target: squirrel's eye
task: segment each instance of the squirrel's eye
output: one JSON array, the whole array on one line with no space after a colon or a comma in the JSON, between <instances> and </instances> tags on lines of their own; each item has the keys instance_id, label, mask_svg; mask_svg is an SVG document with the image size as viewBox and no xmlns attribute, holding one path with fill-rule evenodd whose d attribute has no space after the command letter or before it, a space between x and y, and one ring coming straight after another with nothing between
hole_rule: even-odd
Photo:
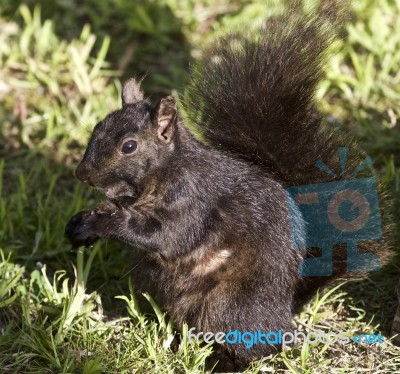
<instances>
[{"instance_id":1,"label":"squirrel's eye","mask_svg":"<svg viewBox=\"0 0 400 374\"><path fill-rule=\"evenodd\" d=\"M125 142L124 142L121 149L122 153L126 154L130 154L134 152L137 148L137 142L133 140L129 140Z\"/></svg>"}]
</instances>

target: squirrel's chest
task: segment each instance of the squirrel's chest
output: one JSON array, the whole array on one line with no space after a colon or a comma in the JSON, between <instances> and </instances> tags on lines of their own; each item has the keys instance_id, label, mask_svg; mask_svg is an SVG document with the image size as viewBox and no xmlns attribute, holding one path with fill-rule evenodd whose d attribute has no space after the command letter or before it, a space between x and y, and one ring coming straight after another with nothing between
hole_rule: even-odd
<instances>
[{"instance_id":1,"label":"squirrel's chest","mask_svg":"<svg viewBox=\"0 0 400 374\"><path fill-rule=\"evenodd\" d=\"M158 257L158 255L153 255L158 268L158 278L152 280L156 285L162 303L165 308L176 317L190 314L192 310L197 310L204 305L228 290L231 290L249 275L245 268L251 269L251 264L246 264L237 252L235 248L220 248L206 249L199 247L192 255L182 259L169 262ZM241 272L237 271L239 261L241 264Z\"/></svg>"}]
</instances>

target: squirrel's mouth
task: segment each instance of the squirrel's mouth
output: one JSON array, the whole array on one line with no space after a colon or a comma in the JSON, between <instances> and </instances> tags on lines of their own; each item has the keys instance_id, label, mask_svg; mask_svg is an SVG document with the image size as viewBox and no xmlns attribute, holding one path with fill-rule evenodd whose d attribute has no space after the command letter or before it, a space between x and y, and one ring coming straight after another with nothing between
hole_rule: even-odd
<instances>
[{"instance_id":1,"label":"squirrel's mouth","mask_svg":"<svg viewBox=\"0 0 400 374\"><path fill-rule=\"evenodd\" d=\"M122 184L117 184L104 188L103 190L107 198L111 200L114 200L123 198L136 199L137 195L137 192L135 187L127 184L128 183L120 183Z\"/></svg>"},{"instance_id":2,"label":"squirrel's mouth","mask_svg":"<svg viewBox=\"0 0 400 374\"><path fill-rule=\"evenodd\" d=\"M105 194L108 200L119 208L127 208L132 205L137 201L137 196L136 189L130 186L124 186L122 189L121 186L112 186L104 189Z\"/></svg>"}]
</instances>

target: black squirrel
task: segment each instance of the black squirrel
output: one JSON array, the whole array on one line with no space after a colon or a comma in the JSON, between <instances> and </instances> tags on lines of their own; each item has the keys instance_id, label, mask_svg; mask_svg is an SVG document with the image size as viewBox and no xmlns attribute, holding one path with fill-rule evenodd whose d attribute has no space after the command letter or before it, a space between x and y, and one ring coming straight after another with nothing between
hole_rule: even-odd
<instances>
[{"instance_id":1,"label":"black squirrel","mask_svg":"<svg viewBox=\"0 0 400 374\"><path fill-rule=\"evenodd\" d=\"M322 66L333 35L325 20L315 16L299 17L270 19L259 32L234 34L222 37L205 50L193 68L187 96L183 103L188 120L200 130L202 141L198 140L185 128L173 97L165 97L154 107L145 99L138 82L132 79L124 84L122 94L123 108L110 114L96 126L82 160L76 171L77 178L104 192L108 201L93 210L78 213L67 223L66 236L74 246L89 245L102 238L112 238L132 246L132 256L141 259L132 276L138 292L149 292L173 318L178 326L184 323L200 332L257 331L292 331L292 317L316 291L334 277L302 277L297 270L304 257L312 255L312 250L294 250L288 207L289 199L285 187L330 181L331 177L314 166L319 158L334 169L338 165L337 152L340 146L349 146L348 169L352 169L360 160L359 153L347 138L339 135L324 124L315 108L314 97L316 87L322 77ZM249 350L242 344L226 345L222 347L228 355L227 364L241 370L253 360L275 352L275 346L255 345ZM294 220L297 244L304 240L306 223L299 210ZM335 263L334 278L347 273L340 258ZM373 243L361 244L362 250L374 251L380 246Z\"/></svg>"}]
</instances>

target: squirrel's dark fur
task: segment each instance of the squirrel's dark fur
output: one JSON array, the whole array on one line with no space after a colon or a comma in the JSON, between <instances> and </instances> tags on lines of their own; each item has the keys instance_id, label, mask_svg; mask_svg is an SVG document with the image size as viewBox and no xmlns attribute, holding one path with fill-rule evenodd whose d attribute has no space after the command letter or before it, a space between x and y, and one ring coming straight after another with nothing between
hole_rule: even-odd
<instances>
[{"instance_id":1,"label":"squirrel's dark fur","mask_svg":"<svg viewBox=\"0 0 400 374\"><path fill-rule=\"evenodd\" d=\"M314 92L322 76L321 68L331 37L323 22L315 17L294 20L290 18L270 20L257 34L232 35L222 38L209 48L193 69L185 108L189 118L201 131L204 142L197 141L183 125L173 98L165 98L154 108L144 99L137 82L129 80L123 87L123 107L109 115L96 126L84 156L76 171L77 178L105 192L108 201L96 209L79 213L71 219L66 228L66 235L74 246L89 245L101 238L113 238L132 246L132 257L137 259L138 265L132 275L138 292L149 292L173 318L178 326L185 322L199 332L258 331L292 331L292 315L329 277L302 280L297 269L306 252L293 249L285 187L327 181L331 178L313 166L319 158L334 169L338 162L336 154L343 141L325 129L314 107ZM238 369L274 351L274 347L260 344L247 349L241 344L223 346ZM304 220L298 211L296 232L299 243L304 239ZM350 168L359 158L349 156Z\"/></svg>"}]
</instances>

